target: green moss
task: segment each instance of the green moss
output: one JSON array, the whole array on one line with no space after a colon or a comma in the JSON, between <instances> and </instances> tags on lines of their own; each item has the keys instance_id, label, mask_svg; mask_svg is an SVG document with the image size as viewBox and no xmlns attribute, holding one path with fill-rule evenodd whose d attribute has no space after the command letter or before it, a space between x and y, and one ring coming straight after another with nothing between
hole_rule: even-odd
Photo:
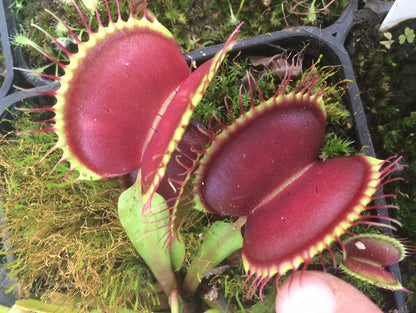
<instances>
[{"instance_id":1,"label":"green moss","mask_svg":"<svg viewBox=\"0 0 416 313\"><path fill-rule=\"evenodd\" d=\"M337 134L333 133L328 133L326 136L325 144L321 151L323 160L324 159L331 158L337 156L343 155L346 156L354 154L356 154L355 150L352 146L354 142L348 139L344 139L338 136Z\"/></svg>"},{"instance_id":2,"label":"green moss","mask_svg":"<svg viewBox=\"0 0 416 313\"><path fill-rule=\"evenodd\" d=\"M8 238L4 244L9 248L4 254L13 254L17 257L5 265L25 293L31 293L46 299L55 293L64 292L69 296L79 300L80 306L84 308L92 306L106 311L109 308L129 308L144 309L157 300L152 284L154 278L135 252L118 220L115 202L119 194L117 180L103 182L75 181L76 173L70 175L65 182L59 182L69 169L66 163L59 163L53 174L49 173L61 156L59 151L51 152L46 159L42 157L57 141L53 133L42 133L18 136L13 132L0 138L0 168L1 176L0 189L6 225L2 230L2 238ZM16 125L18 131L34 128L27 116L22 116Z\"/></svg>"}]
</instances>

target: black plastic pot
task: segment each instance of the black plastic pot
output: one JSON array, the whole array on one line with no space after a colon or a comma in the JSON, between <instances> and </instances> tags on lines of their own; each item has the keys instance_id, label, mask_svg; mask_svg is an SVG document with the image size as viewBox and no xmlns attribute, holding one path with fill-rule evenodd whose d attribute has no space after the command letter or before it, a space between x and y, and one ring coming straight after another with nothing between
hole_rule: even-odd
<instances>
[{"instance_id":1,"label":"black plastic pot","mask_svg":"<svg viewBox=\"0 0 416 313\"><path fill-rule=\"evenodd\" d=\"M4 80L0 88L0 99L2 99L8 94L13 81L13 63L14 65L13 59L12 52L9 35L9 27L7 21L6 13L3 2L0 2L0 33L2 46L2 50L4 55L5 61L5 66L4 70L6 70L6 75ZM2 111L0 107L0 112Z\"/></svg>"},{"instance_id":2,"label":"black plastic pot","mask_svg":"<svg viewBox=\"0 0 416 313\"><path fill-rule=\"evenodd\" d=\"M15 113L15 104L22 100L26 100L39 96L31 92L19 91L15 86L30 88L33 90L49 90L58 88L59 86L43 78L33 80L33 76L26 72L13 69L15 68L28 69L27 65L20 47L12 45L11 39L18 34L18 30L15 18L14 13L9 10L10 4L10 0L0 0L0 29L1 43L5 61L5 67L6 73L4 81L0 87L0 131L8 129L9 125L1 121L5 117L13 117L6 112L9 110Z\"/></svg>"},{"instance_id":3,"label":"black plastic pot","mask_svg":"<svg viewBox=\"0 0 416 313\"><path fill-rule=\"evenodd\" d=\"M281 47L299 52L308 43L304 58L315 60L322 54L323 58L321 62L330 65L342 65L337 74L339 80L346 79L351 81L346 94L346 103L349 103L355 124L356 136L366 155L375 156L374 150L363 107L358 86L356 82L351 61L345 46L346 40L352 28L365 16L358 0L352 0L341 17L332 25L323 29L312 27L303 27L291 28L243 40L231 52L232 57L238 54L240 58L252 55L259 55L270 56L281 52ZM13 50L10 45L9 38L14 31L15 24L11 15L7 8L8 0L3 0L0 4L0 32L7 65L7 74L4 82L0 89L0 119L5 115L7 109L13 109L15 105L21 101L40 96L32 92L15 90L12 85L17 79L13 71ZM213 57L221 48L221 44L203 49L190 52L184 55L188 63L194 62L198 65ZM401 313L406 313L404 293L400 291L394 292L387 291L386 296L388 303L386 309L396 309ZM43 80L34 82L24 76L18 79L26 79L25 83L32 84L32 90L50 90L59 88L59 84ZM400 282L402 277L397 263L388 269ZM15 59L19 67L26 67L19 50L14 50ZM387 209L377 209L378 216L388 217ZM386 12L391 4L380 2L380 8ZM385 202L383 198L376 200L375 206L383 206ZM392 234L391 229L387 227L383 230L388 234ZM380 223L389 224L388 220L380 220ZM4 129L5 125L0 124L0 130Z\"/></svg>"}]
</instances>

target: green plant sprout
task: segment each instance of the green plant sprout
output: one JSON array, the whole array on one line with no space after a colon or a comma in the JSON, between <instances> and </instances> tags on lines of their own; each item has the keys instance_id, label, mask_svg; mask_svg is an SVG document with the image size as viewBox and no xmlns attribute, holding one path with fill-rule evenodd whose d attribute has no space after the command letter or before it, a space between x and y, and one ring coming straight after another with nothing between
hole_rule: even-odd
<instances>
[{"instance_id":1,"label":"green plant sprout","mask_svg":"<svg viewBox=\"0 0 416 313\"><path fill-rule=\"evenodd\" d=\"M16 17L20 16L19 15L19 12L25 8L25 4L26 0L15 0L9 5L9 9L13 9L15 12Z\"/></svg>"},{"instance_id":2,"label":"green plant sprout","mask_svg":"<svg viewBox=\"0 0 416 313\"><path fill-rule=\"evenodd\" d=\"M234 25L236 25L240 23L238 16L244 5L245 1L246 0L241 0L239 7L239 8L236 14L234 14L232 7L232 6L229 0L227 0L229 6L230 12L230 23Z\"/></svg>"},{"instance_id":3,"label":"green plant sprout","mask_svg":"<svg viewBox=\"0 0 416 313\"><path fill-rule=\"evenodd\" d=\"M398 41L400 45L404 45L406 43L410 44L414 43L414 40L416 36L413 29L407 27L404 29L404 33L399 35L398 37ZM393 34L390 32L386 32L382 35L387 39L379 42L388 49L390 49L395 41L394 39L393 41Z\"/></svg>"},{"instance_id":4,"label":"green plant sprout","mask_svg":"<svg viewBox=\"0 0 416 313\"><path fill-rule=\"evenodd\" d=\"M386 39L387 40L380 41L380 45L381 44L387 48L388 49L390 49L392 45L395 41L392 39L393 37L392 33L388 32L384 32L386 33L383 33L383 35Z\"/></svg>"},{"instance_id":5,"label":"green plant sprout","mask_svg":"<svg viewBox=\"0 0 416 313\"><path fill-rule=\"evenodd\" d=\"M399 43L402 45L407 41L409 44L414 42L415 36L414 30L408 27L406 27L404 31L404 34L401 34L399 37Z\"/></svg>"}]
</instances>

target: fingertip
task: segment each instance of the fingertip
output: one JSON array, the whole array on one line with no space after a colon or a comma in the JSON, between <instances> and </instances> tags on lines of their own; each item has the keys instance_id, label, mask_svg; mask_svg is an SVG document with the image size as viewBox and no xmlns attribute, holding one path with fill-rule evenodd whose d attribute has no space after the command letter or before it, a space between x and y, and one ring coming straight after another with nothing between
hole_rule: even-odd
<instances>
[{"instance_id":1,"label":"fingertip","mask_svg":"<svg viewBox=\"0 0 416 313\"><path fill-rule=\"evenodd\" d=\"M311 271L307 271L302 274L298 273L284 283L280 289L276 299L276 313L352 313L383 313L379 308L357 289L344 281L330 274L322 272Z\"/></svg>"},{"instance_id":2,"label":"fingertip","mask_svg":"<svg viewBox=\"0 0 416 313\"><path fill-rule=\"evenodd\" d=\"M296 274L293 278L292 282L290 283L291 278L287 280L280 289L276 299L276 312L279 313L336 313L336 296L329 284L318 276L310 275L306 271L303 275Z\"/></svg>"}]
</instances>

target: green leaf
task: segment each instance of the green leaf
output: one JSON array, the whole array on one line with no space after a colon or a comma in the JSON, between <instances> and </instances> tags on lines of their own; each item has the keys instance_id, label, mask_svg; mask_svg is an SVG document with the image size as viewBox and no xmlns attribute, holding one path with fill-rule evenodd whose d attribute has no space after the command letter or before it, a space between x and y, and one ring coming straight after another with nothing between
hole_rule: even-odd
<instances>
[{"instance_id":1,"label":"green leaf","mask_svg":"<svg viewBox=\"0 0 416 313\"><path fill-rule=\"evenodd\" d=\"M408 27L406 27L403 34L399 36L399 42L400 44L404 44L407 40L408 43L413 43L416 35L415 36L414 30Z\"/></svg>"},{"instance_id":2,"label":"green leaf","mask_svg":"<svg viewBox=\"0 0 416 313\"><path fill-rule=\"evenodd\" d=\"M235 223L229 223L222 221L218 221L213 224L212 225L205 236L204 241L194 258L188 271L184 281L184 290L190 293L195 292L202 278L203 274L213 269L228 256L235 251L242 248L243 239L241 233L241 228L245 220L240 219Z\"/></svg>"},{"instance_id":3,"label":"green leaf","mask_svg":"<svg viewBox=\"0 0 416 313\"><path fill-rule=\"evenodd\" d=\"M34 299L24 299L20 300L17 300L14 306L7 312L14 313L75 313L80 311L78 310L63 306L59 306L42 302Z\"/></svg>"},{"instance_id":4,"label":"green leaf","mask_svg":"<svg viewBox=\"0 0 416 313\"><path fill-rule=\"evenodd\" d=\"M415 38L415 34L413 29L407 28L406 27L405 32L407 40L409 43L413 43Z\"/></svg>"},{"instance_id":5,"label":"green leaf","mask_svg":"<svg viewBox=\"0 0 416 313\"><path fill-rule=\"evenodd\" d=\"M385 32L384 34L383 32L383 36L388 40L380 41L380 44L384 45L387 49L390 49L392 44L394 43L394 40L392 38L392 34L389 32Z\"/></svg>"},{"instance_id":6,"label":"green leaf","mask_svg":"<svg viewBox=\"0 0 416 313\"><path fill-rule=\"evenodd\" d=\"M172 244L170 251L172 261L172 265L175 271L179 271L182 266L184 260L186 255L186 249L184 243L181 241L174 240Z\"/></svg>"},{"instance_id":7,"label":"green leaf","mask_svg":"<svg viewBox=\"0 0 416 313\"><path fill-rule=\"evenodd\" d=\"M167 206L163 198L157 194L153 197L152 204L153 210L146 215L142 214L143 202L141 191L140 178L138 178L135 184L121 194L118 204L118 210L120 221L129 238L133 244L136 250L151 270L155 277L161 285L166 295L169 297L172 291L176 289L176 281L172 267L171 256L169 252L163 246L163 236L166 231L165 227L170 210L166 210Z\"/></svg>"},{"instance_id":8,"label":"green leaf","mask_svg":"<svg viewBox=\"0 0 416 313\"><path fill-rule=\"evenodd\" d=\"M384 46L388 49L390 49L392 44L394 43L394 40L390 40L386 41L380 41L380 45L381 44Z\"/></svg>"},{"instance_id":9,"label":"green leaf","mask_svg":"<svg viewBox=\"0 0 416 313\"><path fill-rule=\"evenodd\" d=\"M392 38L392 34L390 32L386 32L382 34L385 35L383 36L389 40L393 39Z\"/></svg>"}]
</instances>

